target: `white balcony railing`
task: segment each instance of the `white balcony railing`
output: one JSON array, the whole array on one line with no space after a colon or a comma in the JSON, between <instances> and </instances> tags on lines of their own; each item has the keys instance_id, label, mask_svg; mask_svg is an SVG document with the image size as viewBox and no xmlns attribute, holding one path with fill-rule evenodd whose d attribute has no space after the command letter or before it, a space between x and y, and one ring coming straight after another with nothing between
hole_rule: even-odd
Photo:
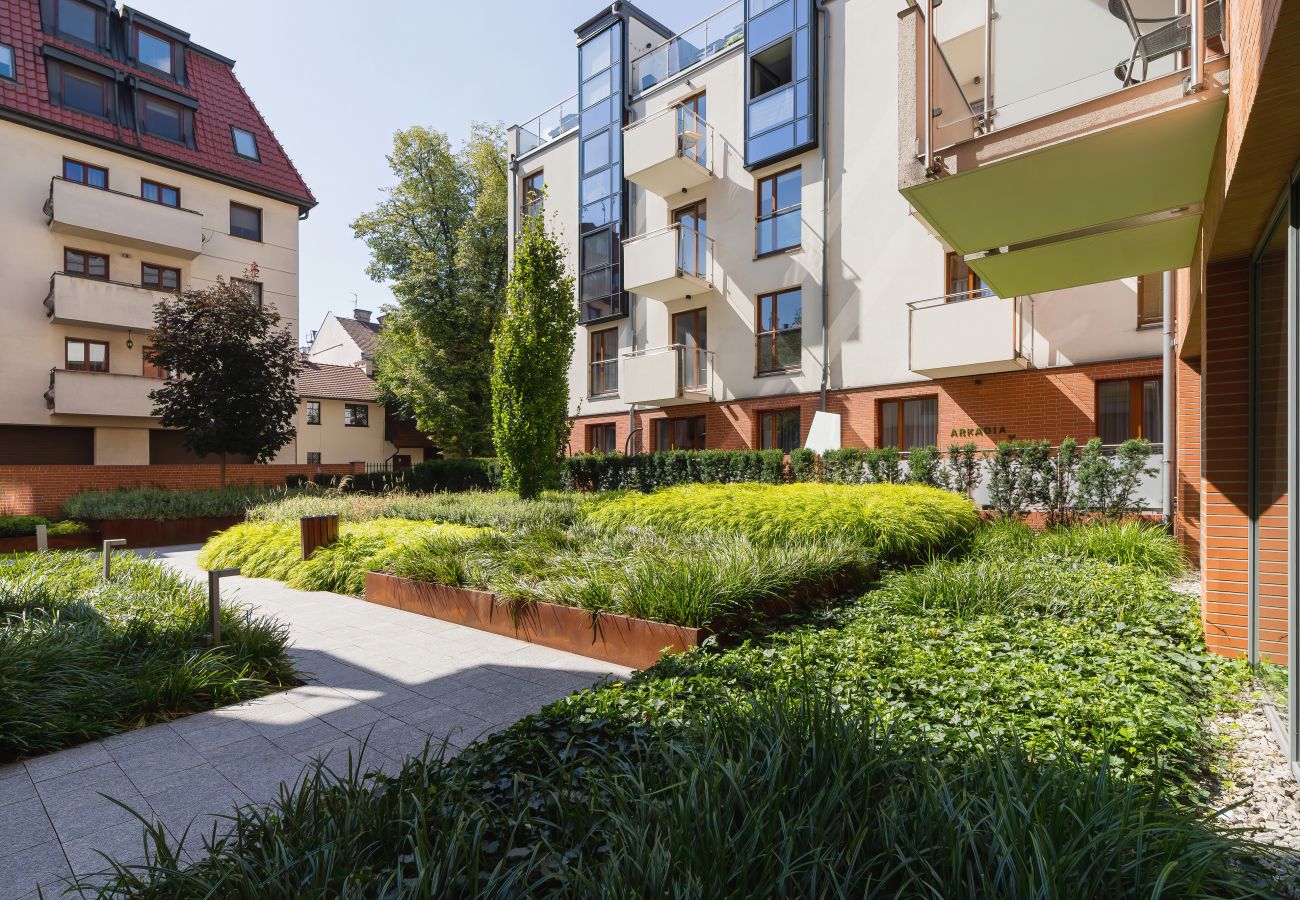
<instances>
[{"instance_id":1,"label":"white balcony railing","mask_svg":"<svg viewBox=\"0 0 1300 900\"><path fill-rule=\"evenodd\" d=\"M1032 296L1005 299L993 296L985 289L943 296L909 303L909 367L913 372L932 377L990 374L1027 368L1032 365L1034 332L1034 301Z\"/></svg>"},{"instance_id":2,"label":"white balcony railing","mask_svg":"<svg viewBox=\"0 0 1300 900\"><path fill-rule=\"evenodd\" d=\"M47 406L53 414L146 418L152 417L153 404L148 394L163 384L161 380L144 376L59 369L52 369L49 389L45 395Z\"/></svg>"},{"instance_id":3,"label":"white balcony railing","mask_svg":"<svg viewBox=\"0 0 1300 900\"><path fill-rule=\"evenodd\" d=\"M662 197L672 197L707 182L712 176L714 129L693 110L684 106L672 106L658 111L624 128L624 168L627 179Z\"/></svg>"},{"instance_id":4,"label":"white balcony railing","mask_svg":"<svg viewBox=\"0 0 1300 900\"><path fill-rule=\"evenodd\" d=\"M138 196L90 186L56 177L51 180L51 188L45 211L52 231L116 243L164 254L191 259L202 253L202 214L190 210L147 201Z\"/></svg>"},{"instance_id":5,"label":"white balcony railing","mask_svg":"<svg viewBox=\"0 0 1300 900\"><path fill-rule=\"evenodd\" d=\"M101 280L57 272L51 275L49 292L44 301L47 314L53 323L148 332L152 330L154 323L154 308L160 295L154 291L134 285L118 282Z\"/></svg>"},{"instance_id":6,"label":"white balcony railing","mask_svg":"<svg viewBox=\"0 0 1300 900\"><path fill-rule=\"evenodd\" d=\"M714 352L706 349L675 344L630 352L621 356L620 397L625 403L657 406L711 400L714 396Z\"/></svg>"},{"instance_id":7,"label":"white balcony railing","mask_svg":"<svg viewBox=\"0 0 1300 900\"><path fill-rule=\"evenodd\" d=\"M702 232L680 222L660 229L623 241L623 277L625 290L664 302L687 298L712 289L714 284L713 257L714 240Z\"/></svg>"}]
</instances>

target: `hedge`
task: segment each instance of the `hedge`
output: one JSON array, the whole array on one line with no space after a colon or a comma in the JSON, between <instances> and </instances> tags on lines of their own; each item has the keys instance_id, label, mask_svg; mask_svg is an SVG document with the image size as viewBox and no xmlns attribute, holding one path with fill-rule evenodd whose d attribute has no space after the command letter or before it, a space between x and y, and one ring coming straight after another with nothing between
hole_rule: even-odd
<instances>
[{"instance_id":1,"label":"hedge","mask_svg":"<svg viewBox=\"0 0 1300 900\"><path fill-rule=\"evenodd\" d=\"M290 486L302 486L309 481L321 486L354 491L375 493L396 490L419 492L455 492L475 490L486 491L499 489L501 482L500 462L492 458L445 458L426 461L405 469L340 476L336 475L320 474L310 479L301 475L289 476L286 480Z\"/></svg>"},{"instance_id":2,"label":"hedge","mask_svg":"<svg viewBox=\"0 0 1300 900\"><path fill-rule=\"evenodd\" d=\"M778 484L788 481L783 451L778 450L756 451L660 451L628 456L620 454L583 454L566 458L561 478L563 488L589 492L630 489L648 491L674 485L752 482Z\"/></svg>"}]
</instances>

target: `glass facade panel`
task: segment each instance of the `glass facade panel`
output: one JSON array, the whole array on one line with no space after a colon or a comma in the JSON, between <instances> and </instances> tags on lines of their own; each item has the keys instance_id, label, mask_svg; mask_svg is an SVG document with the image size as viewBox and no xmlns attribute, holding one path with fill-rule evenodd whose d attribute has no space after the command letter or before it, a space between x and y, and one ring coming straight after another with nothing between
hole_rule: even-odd
<instances>
[{"instance_id":1,"label":"glass facade panel","mask_svg":"<svg viewBox=\"0 0 1300 900\"><path fill-rule=\"evenodd\" d=\"M775 40L791 33L795 29L794 8L794 0L784 0L771 8L756 14L751 10L751 18L748 24L747 46L752 51L766 46Z\"/></svg>"},{"instance_id":2,"label":"glass facade panel","mask_svg":"<svg viewBox=\"0 0 1300 900\"><path fill-rule=\"evenodd\" d=\"M815 146L817 138L815 125L817 98L814 46L814 19L811 8L813 0L783 0L773 3L762 0L746 0L747 31L746 98L746 165L752 168Z\"/></svg>"},{"instance_id":3,"label":"glass facade panel","mask_svg":"<svg viewBox=\"0 0 1300 900\"><path fill-rule=\"evenodd\" d=\"M621 197L622 193L621 146L623 68L622 63L623 23L619 21L585 41L579 48L580 92L583 107L580 117L580 225L582 233L579 248L581 322L589 322L624 314L626 310L618 263L623 231Z\"/></svg>"}]
</instances>

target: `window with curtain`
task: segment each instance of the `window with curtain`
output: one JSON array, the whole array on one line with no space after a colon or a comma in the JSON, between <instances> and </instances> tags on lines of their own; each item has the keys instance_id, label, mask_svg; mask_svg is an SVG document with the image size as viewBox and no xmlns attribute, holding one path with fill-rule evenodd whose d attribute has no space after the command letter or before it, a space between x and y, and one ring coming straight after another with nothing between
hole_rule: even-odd
<instances>
[{"instance_id":1,"label":"window with curtain","mask_svg":"<svg viewBox=\"0 0 1300 900\"><path fill-rule=\"evenodd\" d=\"M611 454L617 451L616 426L611 423L588 425L588 443L589 451L594 453Z\"/></svg>"},{"instance_id":2,"label":"window with curtain","mask_svg":"<svg viewBox=\"0 0 1300 900\"><path fill-rule=\"evenodd\" d=\"M1162 378L1154 377L1103 381L1097 383L1097 433L1103 444L1112 445L1131 439L1144 438L1154 444L1162 442Z\"/></svg>"},{"instance_id":3,"label":"window with curtain","mask_svg":"<svg viewBox=\"0 0 1300 900\"><path fill-rule=\"evenodd\" d=\"M937 397L882 400L879 406L879 447L896 447L904 452L917 447L936 446L938 441Z\"/></svg>"},{"instance_id":4,"label":"window with curtain","mask_svg":"<svg viewBox=\"0 0 1300 900\"><path fill-rule=\"evenodd\" d=\"M618 336L616 327L590 333L589 380L589 396L598 396L616 394L618 390Z\"/></svg>"},{"instance_id":5,"label":"window with curtain","mask_svg":"<svg viewBox=\"0 0 1300 900\"><path fill-rule=\"evenodd\" d=\"M706 416L700 416L656 420L655 425L655 449L660 451L673 450L705 450L706 426Z\"/></svg>"},{"instance_id":6,"label":"window with curtain","mask_svg":"<svg viewBox=\"0 0 1300 900\"><path fill-rule=\"evenodd\" d=\"M759 447L764 450L779 449L787 453L799 447L801 443L801 428L800 413L798 409L764 411L759 413Z\"/></svg>"}]
</instances>

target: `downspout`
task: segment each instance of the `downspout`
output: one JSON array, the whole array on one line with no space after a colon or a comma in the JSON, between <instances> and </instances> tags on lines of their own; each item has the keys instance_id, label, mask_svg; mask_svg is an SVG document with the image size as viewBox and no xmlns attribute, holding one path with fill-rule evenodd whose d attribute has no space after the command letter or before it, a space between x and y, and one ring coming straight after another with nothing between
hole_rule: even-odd
<instances>
[{"instance_id":1,"label":"downspout","mask_svg":"<svg viewBox=\"0 0 1300 900\"><path fill-rule=\"evenodd\" d=\"M1173 521L1174 494L1173 479L1174 475L1175 437L1174 383L1175 379L1175 346L1176 342L1173 293L1174 271L1163 272L1162 296L1162 426L1161 503L1162 519L1167 526Z\"/></svg>"},{"instance_id":2,"label":"downspout","mask_svg":"<svg viewBox=\"0 0 1300 900\"><path fill-rule=\"evenodd\" d=\"M819 107L820 153L822 165L823 199L821 297L821 375L819 393L819 411L828 411L828 387L830 371L829 351L830 341L830 284L829 235L831 196L828 145L829 130L828 126L829 60L829 12L827 8L828 0L816 0L815 7L821 19L821 51L819 61Z\"/></svg>"}]
</instances>

